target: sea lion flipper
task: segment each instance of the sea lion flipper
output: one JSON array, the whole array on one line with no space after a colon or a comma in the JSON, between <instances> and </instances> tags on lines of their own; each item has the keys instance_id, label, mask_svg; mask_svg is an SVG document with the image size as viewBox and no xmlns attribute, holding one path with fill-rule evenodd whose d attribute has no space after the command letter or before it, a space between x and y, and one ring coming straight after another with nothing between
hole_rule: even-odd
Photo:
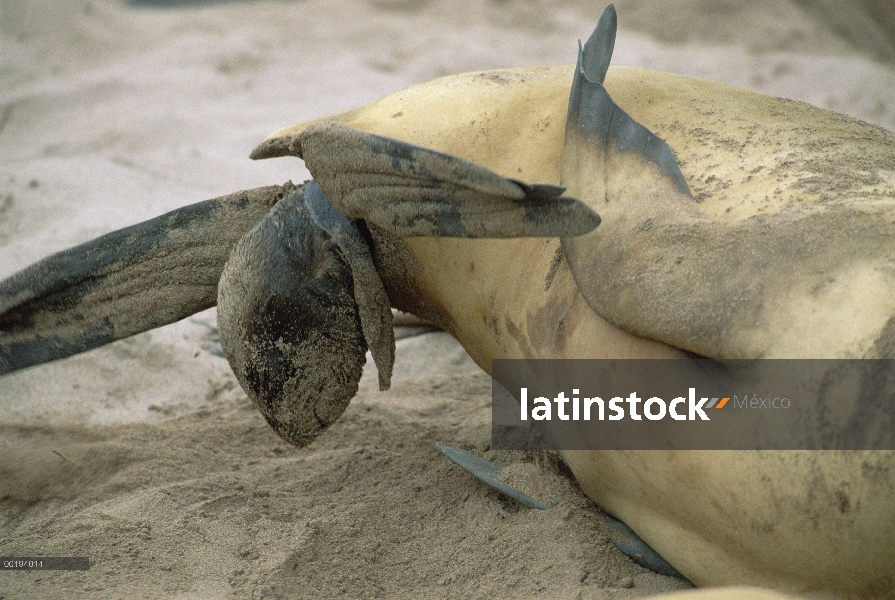
<instances>
[{"instance_id":1,"label":"sea lion flipper","mask_svg":"<svg viewBox=\"0 0 895 600\"><path fill-rule=\"evenodd\" d=\"M552 185L529 185L502 177L492 171L463 159L335 123L324 123L311 126L296 136L294 147L296 154L302 157L327 197L339 211L351 218L361 218L394 234L402 236L436 236L481 238L574 236L591 231L599 224L599 216L576 199L562 196L563 188Z\"/></svg>"},{"instance_id":2,"label":"sea lion flipper","mask_svg":"<svg viewBox=\"0 0 895 600\"><path fill-rule=\"evenodd\" d=\"M617 26L617 15L614 7L611 3L604 11L597 25L583 47L579 39L579 49L571 88L567 119L567 124L571 121L577 121L581 119L582 103L583 96L581 86L584 81L603 83L609 68L616 38Z\"/></svg>"},{"instance_id":3,"label":"sea lion flipper","mask_svg":"<svg viewBox=\"0 0 895 600\"><path fill-rule=\"evenodd\" d=\"M579 67L591 81L603 83L610 63L615 43L617 27L617 15L614 7L611 3L605 9L594 31L584 45L583 49L579 48Z\"/></svg>"},{"instance_id":4,"label":"sea lion flipper","mask_svg":"<svg viewBox=\"0 0 895 600\"><path fill-rule=\"evenodd\" d=\"M368 246L363 238L357 221L349 219L330 203L315 180L304 186L305 202L314 222L326 231L339 246L352 269L355 301L357 305L364 336L379 373L379 386L381 390L389 390L395 354L395 343L390 300L376 269Z\"/></svg>"},{"instance_id":5,"label":"sea lion flipper","mask_svg":"<svg viewBox=\"0 0 895 600\"><path fill-rule=\"evenodd\" d=\"M686 577L682 574L669 563L657 552L638 536L628 525L606 513L599 515L604 522L615 531L611 540L618 550L630 558L640 566L662 575L688 581Z\"/></svg>"},{"instance_id":6,"label":"sea lion flipper","mask_svg":"<svg viewBox=\"0 0 895 600\"><path fill-rule=\"evenodd\" d=\"M562 239L562 250L579 290L598 315L633 332L693 351L693 347L681 344L679 337L668 337L643 326L648 319L656 320L676 314L672 309L655 310L653 306L664 306L655 301L683 277L667 277L670 270L652 264L647 267L639 262L644 256L661 248L660 255L676 256L680 249L675 247L665 225L672 223L693 223L701 218L699 203L695 202L670 146L623 110L612 98L599 78L609 55L616 24L611 11L606 13L585 48L580 47L571 87L563 150L561 182L571 193L602 214L606 222L600 229L590 234ZM649 303L638 296L637 303L630 300L635 291L649 296Z\"/></svg>"},{"instance_id":7,"label":"sea lion flipper","mask_svg":"<svg viewBox=\"0 0 895 600\"><path fill-rule=\"evenodd\" d=\"M218 280L232 246L294 186L288 184L245 191L190 205L47 257L0 282L0 375L30 366L74 355L128 336L168 324L215 305Z\"/></svg>"},{"instance_id":8,"label":"sea lion flipper","mask_svg":"<svg viewBox=\"0 0 895 600\"><path fill-rule=\"evenodd\" d=\"M578 59L572 83L566 127L566 156L580 152L591 154L596 163L603 161L607 153L613 151L632 154L644 161L658 166L662 177L666 178L682 195L691 196L688 185L677 163L673 152L666 142L636 121L615 103L602 83L608 68L614 44L617 24L614 8L610 5L604 12L596 29L583 48L579 47ZM568 160L564 160L563 183L569 178ZM572 167L581 174L581 164L576 164Z\"/></svg>"}]
</instances>

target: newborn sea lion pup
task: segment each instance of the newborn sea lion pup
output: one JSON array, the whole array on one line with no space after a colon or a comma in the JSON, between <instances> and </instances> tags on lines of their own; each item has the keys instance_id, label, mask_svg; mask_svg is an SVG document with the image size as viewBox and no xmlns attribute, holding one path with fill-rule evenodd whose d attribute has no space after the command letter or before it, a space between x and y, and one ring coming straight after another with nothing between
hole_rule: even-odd
<instances>
[{"instance_id":1,"label":"newborn sea lion pup","mask_svg":"<svg viewBox=\"0 0 895 600\"><path fill-rule=\"evenodd\" d=\"M221 344L237 378L276 432L293 444L303 447L339 418L357 391L368 347L379 370L380 389L389 389L394 353L390 301L367 244L373 240L365 221L348 219L330 204L314 180L283 200L236 245L220 279L218 305ZM396 169L413 164L413 176L423 187L390 188L395 181L384 178L380 187L370 186L362 190L369 227L380 225L397 235L420 234L459 237L512 237L585 233L599 224L599 217L574 199L561 197L562 187L530 186L503 178L460 159L388 140L372 139L380 145L378 156ZM359 149L349 143L356 133L348 130L338 150L346 156ZM414 258L408 253L379 260L395 262ZM399 249L400 237L384 243ZM355 156L347 160L358 165Z\"/></svg>"}]
</instances>

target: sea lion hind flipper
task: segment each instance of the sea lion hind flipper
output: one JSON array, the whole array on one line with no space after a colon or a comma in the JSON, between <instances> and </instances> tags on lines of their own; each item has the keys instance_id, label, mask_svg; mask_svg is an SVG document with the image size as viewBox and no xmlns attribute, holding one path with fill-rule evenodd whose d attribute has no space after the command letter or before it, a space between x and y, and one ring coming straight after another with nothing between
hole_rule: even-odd
<instances>
[{"instance_id":1,"label":"sea lion hind flipper","mask_svg":"<svg viewBox=\"0 0 895 600\"><path fill-rule=\"evenodd\" d=\"M578 68L582 70L591 81L603 83L610 63L615 43L617 28L617 14L613 5L609 4L604 11L594 31L584 45L583 51L580 47Z\"/></svg>"},{"instance_id":2,"label":"sea lion hind flipper","mask_svg":"<svg viewBox=\"0 0 895 600\"><path fill-rule=\"evenodd\" d=\"M168 324L215 305L218 280L230 251L237 241L295 186L290 183L284 186L270 186L236 193L187 206L52 255L0 281L0 375L83 352L131 335Z\"/></svg>"},{"instance_id":3,"label":"sea lion hind flipper","mask_svg":"<svg viewBox=\"0 0 895 600\"><path fill-rule=\"evenodd\" d=\"M615 103L602 83L614 45L616 24L614 9L610 5L604 13L597 28L583 49L579 46L579 53L571 89L566 127L566 149L570 144L579 145L586 140L590 144L583 144L586 151L606 154L611 150L632 153L644 161L658 166L662 176L669 180L680 193L692 197L691 193L670 146L647 128L636 121Z\"/></svg>"},{"instance_id":4,"label":"sea lion hind flipper","mask_svg":"<svg viewBox=\"0 0 895 600\"><path fill-rule=\"evenodd\" d=\"M374 264L369 248L360 231L362 224L348 218L340 212L329 202L316 181L310 181L304 188L305 203L314 222L328 233L337 244L351 267L354 285L354 295L365 339L379 373L379 386L381 390L389 390L395 354L395 341L390 300Z\"/></svg>"},{"instance_id":5,"label":"sea lion hind flipper","mask_svg":"<svg viewBox=\"0 0 895 600\"><path fill-rule=\"evenodd\" d=\"M599 216L578 200L562 196L563 188L552 185L529 185L505 178L485 168L463 159L335 123L314 124L297 136L293 146L296 154L302 158L327 197L337 209L349 217L363 219L399 236L420 236L486 238L575 236L592 231L599 223Z\"/></svg>"}]
</instances>

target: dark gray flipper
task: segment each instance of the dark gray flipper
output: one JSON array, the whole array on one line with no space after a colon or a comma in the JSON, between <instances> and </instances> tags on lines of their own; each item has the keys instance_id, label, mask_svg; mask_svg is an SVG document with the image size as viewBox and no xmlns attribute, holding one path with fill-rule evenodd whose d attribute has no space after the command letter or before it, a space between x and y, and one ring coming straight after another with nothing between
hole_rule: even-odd
<instances>
[{"instance_id":1,"label":"dark gray flipper","mask_svg":"<svg viewBox=\"0 0 895 600\"><path fill-rule=\"evenodd\" d=\"M548 506L534 499L515 488L503 482L498 479L502 469L489 461L474 454L454 447L438 443L436 449L456 464L489 486L531 508L539 510L549 510Z\"/></svg>"},{"instance_id":2,"label":"dark gray flipper","mask_svg":"<svg viewBox=\"0 0 895 600\"><path fill-rule=\"evenodd\" d=\"M614 5L610 4L605 9L594 31L584 45L582 50L579 43L579 53L578 66L588 79L603 84L609 67L616 39L617 25L617 15Z\"/></svg>"},{"instance_id":3,"label":"dark gray flipper","mask_svg":"<svg viewBox=\"0 0 895 600\"><path fill-rule=\"evenodd\" d=\"M352 270L355 298L366 342L378 369L380 390L389 390L395 354L395 342L390 301L375 266L368 246L362 235L357 221L350 220L328 201L316 181L311 181L304 186L305 203L314 222L329 234L341 249Z\"/></svg>"},{"instance_id":4,"label":"dark gray flipper","mask_svg":"<svg viewBox=\"0 0 895 600\"><path fill-rule=\"evenodd\" d=\"M891 166L882 136L866 157L837 155L836 164L865 164L881 184L873 201L855 190L832 193L821 198L813 191L767 179L778 198L752 215L719 219L695 200L669 146L621 110L601 83L590 78L588 65L605 63L606 44L596 43L581 50L565 133L561 181L571 193L601 213L605 221L595 233L561 240L562 251L580 292L597 315L622 329L699 355L716 358L831 357L873 356L877 340L884 339L895 310L886 300L895 288L895 275L886 263L892 254L892 218L878 199L891 196L891 186L884 191L882 172ZM841 141L859 133L857 123L849 135L833 117L770 99L761 100L730 90L730 107L733 117L753 114L759 106L776 111L773 126L756 125L752 137L757 143L744 154L749 161L784 165L784 160L773 144L774 132L790 131L789 139L808 138L793 151L792 180L818 176L817 161L832 165L812 131L829 128L828 134ZM690 128L700 122L711 131L704 136L707 144L719 145L738 129L690 106ZM747 207L752 193L746 179L730 178L731 189L715 198L714 207ZM689 150L695 172L687 175L702 179L714 169L691 142ZM656 112L647 106L649 98L638 99L638 112L657 124L668 117L667 107ZM843 321L838 314L858 314L858 326L835 332L821 323ZM726 164L736 160L735 152L726 151ZM794 119L801 124L783 128L783 121Z\"/></svg>"},{"instance_id":5,"label":"dark gray flipper","mask_svg":"<svg viewBox=\"0 0 895 600\"><path fill-rule=\"evenodd\" d=\"M487 238L576 236L591 231L599 224L599 216L579 201L561 195L565 188L551 185L530 185L504 178L489 170L465 160L388 138L370 134L341 124L328 123L311 126L291 141L292 153L302 158L328 198L338 210L351 218L360 218L398 236L433 236Z\"/></svg>"},{"instance_id":6,"label":"dark gray flipper","mask_svg":"<svg viewBox=\"0 0 895 600\"><path fill-rule=\"evenodd\" d=\"M581 108L581 91L580 86L584 80L603 83L609 67L615 44L617 28L617 15L614 5L610 4L605 9L596 27L582 48L580 40L576 66L571 87L569 107L567 117L567 126L572 119L579 120Z\"/></svg>"},{"instance_id":7,"label":"dark gray flipper","mask_svg":"<svg viewBox=\"0 0 895 600\"><path fill-rule=\"evenodd\" d=\"M174 322L215 305L218 279L233 245L285 195L295 189L292 183L244 191L184 207L139 224L116 231L46 258L0 282L0 375L30 366L70 356L128 336Z\"/></svg>"},{"instance_id":8,"label":"dark gray flipper","mask_svg":"<svg viewBox=\"0 0 895 600\"><path fill-rule=\"evenodd\" d=\"M692 197L685 179L677 163L673 152L666 142L635 121L612 100L602 83L605 77L614 46L617 24L615 9L611 4L604 12L597 27L583 49L579 46L579 54L571 89L566 128L566 138L576 140L589 138L598 142L605 151L612 146L617 150L634 153L643 160L657 165L665 177L672 181L679 192Z\"/></svg>"},{"instance_id":9,"label":"dark gray flipper","mask_svg":"<svg viewBox=\"0 0 895 600\"><path fill-rule=\"evenodd\" d=\"M677 578L687 581L686 577L679 572L623 522L607 514L600 514L602 520L613 529L617 535L612 538L613 544L623 553L640 566L665 576Z\"/></svg>"}]
</instances>

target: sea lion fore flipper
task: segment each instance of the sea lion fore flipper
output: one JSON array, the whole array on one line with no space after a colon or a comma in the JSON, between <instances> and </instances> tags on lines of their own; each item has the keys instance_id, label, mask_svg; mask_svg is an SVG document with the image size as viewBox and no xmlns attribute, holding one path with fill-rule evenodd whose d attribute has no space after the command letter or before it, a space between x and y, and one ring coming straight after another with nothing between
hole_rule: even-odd
<instances>
[{"instance_id":1,"label":"sea lion fore flipper","mask_svg":"<svg viewBox=\"0 0 895 600\"><path fill-rule=\"evenodd\" d=\"M364 336L378 370L380 390L389 389L395 354L395 344L391 306L387 293L377 271L368 247L361 233L358 221L350 219L336 209L327 199L316 181L312 181L304 186L305 203L314 222L326 231L339 246L352 269L355 301L357 305Z\"/></svg>"},{"instance_id":2,"label":"sea lion fore flipper","mask_svg":"<svg viewBox=\"0 0 895 600\"><path fill-rule=\"evenodd\" d=\"M288 184L244 191L187 206L52 255L18 272L0 283L0 375L30 366L74 355L128 336L168 324L215 305L219 277L232 247L257 222L294 186Z\"/></svg>"},{"instance_id":3,"label":"sea lion fore flipper","mask_svg":"<svg viewBox=\"0 0 895 600\"><path fill-rule=\"evenodd\" d=\"M349 218L361 218L399 236L423 236L485 238L574 236L591 231L599 224L599 216L576 199L562 196L564 188L552 185L530 185L506 178L466 160L396 140L367 133L341 124L325 123L311 126L296 136L292 144L295 155L303 158L328 199Z\"/></svg>"},{"instance_id":4,"label":"sea lion fore flipper","mask_svg":"<svg viewBox=\"0 0 895 600\"><path fill-rule=\"evenodd\" d=\"M658 299L666 293L673 265L667 267L664 261L644 265L640 258L658 246L665 250L672 244L662 237L665 225L694 223L702 217L700 205L696 202L668 144L634 119L615 102L601 82L592 78L602 76L610 55L615 31L614 11L610 6L604 14L597 29L579 53L571 87L564 142L561 182L571 193L603 216L604 222L600 229L586 235L562 238L562 249L578 287L590 306L602 317L633 332L664 341L679 339L645 326L642 312L666 314L667 310L658 311ZM647 294L651 303L648 307L643 298Z\"/></svg>"}]
</instances>

